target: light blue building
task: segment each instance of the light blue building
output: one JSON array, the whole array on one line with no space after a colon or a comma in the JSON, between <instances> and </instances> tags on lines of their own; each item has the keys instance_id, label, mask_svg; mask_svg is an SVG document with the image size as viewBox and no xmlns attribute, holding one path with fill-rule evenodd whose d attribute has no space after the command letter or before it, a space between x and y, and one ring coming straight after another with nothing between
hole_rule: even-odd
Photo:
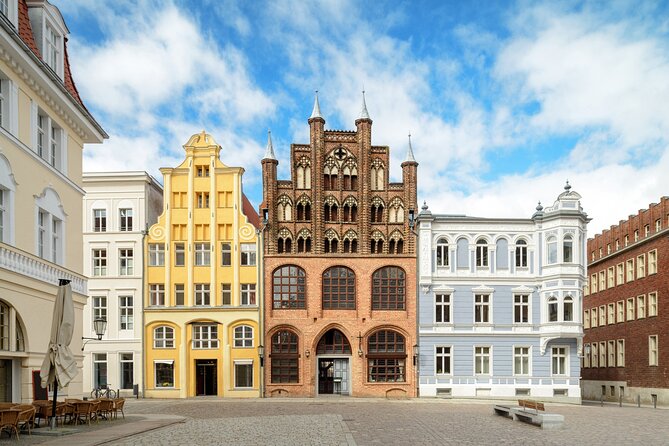
<instances>
[{"instance_id":1,"label":"light blue building","mask_svg":"<svg viewBox=\"0 0 669 446\"><path fill-rule=\"evenodd\" d=\"M462 215L433 215L425 205L417 218L419 238L418 266L419 284L418 330L419 334L419 390L422 397L489 398L512 399L522 397L580 402L580 358L582 354L582 290L586 280L586 229L589 219L580 204L581 197L568 183L551 208L538 207L531 219L469 217Z\"/></svg>"}]
</instances>

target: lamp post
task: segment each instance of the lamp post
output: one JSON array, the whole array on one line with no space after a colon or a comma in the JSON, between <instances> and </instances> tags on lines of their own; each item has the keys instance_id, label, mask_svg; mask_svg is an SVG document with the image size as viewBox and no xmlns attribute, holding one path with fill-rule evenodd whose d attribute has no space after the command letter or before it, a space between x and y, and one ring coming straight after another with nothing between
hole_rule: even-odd
<instances>
[{"instance_id":1,"label":"lamp post","mask_svg":"<svg viewBox=\"0 0 669 446\"><path fill-rule=\"evenodd\" d=\"M258 345L258 353L261 369L264 365L264 346L262 345Z\"/></svg>"},{"instance_id":2,"label":"lamp post","mask_svg":"<svg viewBox=\"0 0 669 446\"><path fill-rule=\"evenodd\" d=\"M103 337L106 330L107 322L104 318L97 318L93 321L93 325L97 338L87 337L82 337L82 340L86 340L82 346L81 350L83 351L87 343L93 340L101 341Z\"/></svg>"}]
</instances>

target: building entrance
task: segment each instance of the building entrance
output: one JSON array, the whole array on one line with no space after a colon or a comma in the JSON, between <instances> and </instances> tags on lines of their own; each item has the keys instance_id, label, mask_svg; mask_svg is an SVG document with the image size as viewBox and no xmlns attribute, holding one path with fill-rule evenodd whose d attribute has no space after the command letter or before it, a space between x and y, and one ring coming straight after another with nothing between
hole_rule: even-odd
<instances>
[{"instance_id":1,"label":"building entrance","mask_svg":"<svg viewBox=\"0 0 669 446\"><path fill-rule=\"evenodd\" d=\"M208 359L206 360L196 360L195 368L196 376L196 396L217 395L217 360L213 359Z\"/></svg>"},{"instance_id":2,"label":"building entrance","mask_svg":"<svg viewBox=\"0 0 669 446\"><path fill-rule=\"evenodd\" d=\"M349 382L349 358L340 356L351 354L351 347L345 335L340 331L336 329L331 329L323 335L319 342L317 347L318 363L318 394L337 394L350 395Z\"/></svg>"}]
</instances>

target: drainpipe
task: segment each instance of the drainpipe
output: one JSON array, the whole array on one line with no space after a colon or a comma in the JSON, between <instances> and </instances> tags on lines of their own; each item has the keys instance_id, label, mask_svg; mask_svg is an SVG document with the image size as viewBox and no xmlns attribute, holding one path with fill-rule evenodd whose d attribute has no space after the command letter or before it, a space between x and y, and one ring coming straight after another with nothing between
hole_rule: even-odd
<instances>
[{"instance_id":1,"label":"drainpipe","mask_svg":"<svg viewBox=\"0 0 669 446\"><path fill-rule=\"evenodd\" d=\"M259 345L263 345L265 350L263 353L264 356L268 350L268 346L265 346L264 329L264 230L256 229L258 260L256 267L257 273L257 287L258 289L257 298L259 310ZM264 364L260 369L259 389L261 398L265 398L264 382L265 373Z\"/></svg>"},{"instance_id":2,"label":"drainpipe","mask_svg":"<svg viewBox=\"0 0 669 446\"><path fill-rule=\"evenodd\" d=\"M141 297L142 319L142 326L140 336L142 359L142 371L141 369L142 386L141 390L142 398L145 398L146 378L145 367L146 369L146 353L144 336L145 330L145 315L144 311L145 303L146 270L145 247L145 240L148 233L148 221L145 224L145 229L141 231L142 237L142 286ZM145 215L145 219L148 215L148 203Z\"/></svg>"}]
</instances>

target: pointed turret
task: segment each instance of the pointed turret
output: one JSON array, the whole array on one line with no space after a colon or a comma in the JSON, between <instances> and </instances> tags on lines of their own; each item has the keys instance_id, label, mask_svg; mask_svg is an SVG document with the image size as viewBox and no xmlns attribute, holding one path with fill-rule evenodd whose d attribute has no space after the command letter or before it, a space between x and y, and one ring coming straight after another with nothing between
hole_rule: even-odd
<instances>
[{"instance_id":1,"label":"pointed turret","mask_svg":"<svg viewBox=\"0 0 669 446\"><path fill-rule=\"evenodd\" d=\"M368 112L365 99L365 92L363 89L362 94L362 105L360 113L357 119L357 120L368 119L366 120L371 120L371 119Z\"/></svg>"},{"instance_id":2,"label":"pointed turret","mask_svg":"<svg viewBox=\"0 0 669 446\"><path fill-rule=\"evenodd\" d=\"M404 162L416 162L413 152L411 140L411 135L409 132L408 136L408 140L409 140L407 152Z\"/></svg>"},{"instance_id":3,"label":"pointed turret","mask_svg":"<svg viewBox=\"0 0 669 446\"><path fill-rule=\"evenodd\" d=\"M319 101L318 96L318 90L316 90L315 93L315 97L313 109L311 115L309 119L319 118L324 119L321 113Z\"/></svg>"},{"instance_id":4,"label":"pointed turret","mask_svg":"<svg viewBox=\"0 0 669 446\"><path fill-rule=\"evenodd\" d=\"M273 160L277 160L274 151L271 136L271 132L272 131L268 130L268 140L266 148L266 151L264 156L263 159Z\"/></svg>"}]
</instances>

